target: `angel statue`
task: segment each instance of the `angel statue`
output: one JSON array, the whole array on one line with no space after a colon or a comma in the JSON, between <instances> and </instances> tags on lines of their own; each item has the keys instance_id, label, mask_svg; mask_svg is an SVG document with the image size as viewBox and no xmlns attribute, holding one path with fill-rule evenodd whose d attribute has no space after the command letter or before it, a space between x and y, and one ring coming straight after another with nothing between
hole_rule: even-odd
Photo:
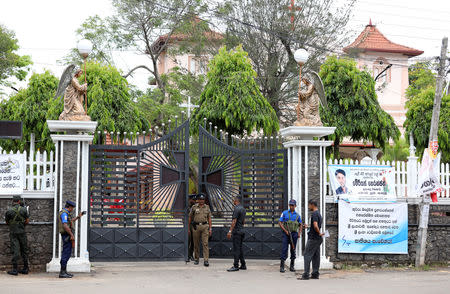
<instances>
[{"instance_id":1,"label":"angel statue","mask_svg":"<svg viewBox=\"0 0 450 294\"><path fill-rule=\"evenodd\" d=\"M309 79L303 78L302 80L306 86L308 90L302 91L299 87L298 96L298 104L296 109L297 115L297 120L294 124L297 126L323 126L320 118L319 109L319 102L325 109L327 106L327 102L324 90L323 84L318 74L314 72L310 72L309 74L314 82L312 84Z\"/></svg>"},{"instance_id":2,"label":"angel statue","mask_svg":"<svg viewBox=\"0 0 450 294\"><path fill-rule=\"evenodd\" d=\"M81 69L77 68L72 64L67 67L63 73L61 77L55 97L60 97L64 91L64 108L63 112L59 115L59 120L76 121L91 121L90 115L88 116L84 107L83 103L86 98L87 84L79 85L78 79L83 72Z\"/></svg>"}]
</instances>

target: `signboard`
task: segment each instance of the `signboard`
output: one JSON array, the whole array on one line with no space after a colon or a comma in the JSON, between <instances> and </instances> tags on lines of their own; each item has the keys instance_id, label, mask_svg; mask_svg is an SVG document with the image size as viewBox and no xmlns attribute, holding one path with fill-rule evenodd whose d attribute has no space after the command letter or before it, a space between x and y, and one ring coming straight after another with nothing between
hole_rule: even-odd
<instances>
[{"instance_id":1,"label":"signboard","mask_svg":"<svg viewBox=\"0 0 450 294\"><path fill-rule=\"evenodd\" d=\"M342 199L351 202L373 202L377 203L384 202L396 202L394 170L392 166L352 165L329 165L328 168L331 188L336 199Z\"/></svg>"},{"instance_id":2,"label":"signboard","mask_svg":"<svg viewBox=\"0 0 450 294\"><path fill-rule=\"evenodd\" d=\"M369 253L392 254L408 254L408 214L407 203L383 203L375 204L349 203L340 199L339 204L339 234L338 253Z\"/></svg>"},{"instance_id":3,"label":"signboard","mask_svg":"<svg viewBox=\"0 0 450 294\"><path fill-rule=\"evenodd\" d=\"M0 139L21 139L22 137L22 122L20 121L0 121Z\"/></svg>"},{"instance_id":4,"label":"signboard","mask_svg":"<svg viewBox=\"0 0 450 294\"><path fill-rule=\"evenodd\" d=\"M416 191L421 195L433 193L438 193L442 191L442 187L439 181L439 169L441 153L437 154L435 159L432 158L428 149L425 149L424 151L422 160L418 176L418 185Z\"/></svg>"},{"instance_id":5,"label":"signboard","mask_svg":"<svg viewBox=\"0 0 450 294\"><path fill-rule=\"evenodd\" d=\"M25 159L23 154L2 154L0 157L0 195L10 195L21 194L24 188L25 172Z\"/></svg>"}]
</instances>

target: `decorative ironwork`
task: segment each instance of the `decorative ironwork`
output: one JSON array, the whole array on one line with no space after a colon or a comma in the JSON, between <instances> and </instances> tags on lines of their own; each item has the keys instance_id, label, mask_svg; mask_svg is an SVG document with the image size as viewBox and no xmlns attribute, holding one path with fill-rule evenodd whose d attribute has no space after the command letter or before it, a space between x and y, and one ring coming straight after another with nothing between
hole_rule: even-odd
<instances>
[{"instance_id":1,"label":"decorative ironwork","mask_svg":"<svg viewBox=\"0 0 450 294\"><path fill-rule=\"evenodd\" d=\"M187 257L187 234L186 227L187 217L186 213L189 169L188 165L189 143L189 122L187 121L173 130L168 127L168 133L157 137L152 134L134 137L126 134L116 136L106 133L100 133L96 140L105 144L90 146L90 237L89 241L90 255L93 260L101 260L110 259L114 260L143 259L182 259ZM144 144L132 144L141 142Z\"/></svg>"},{"instance_id":2,"label":"decorative ironwork","mask_svg":"<svg viewBox=\"0 0 450 294\"><path fill-rule=\"evenodd\" d=\"M282 235L278 223L279 216L287 206L287 153L278 138L246 139L240 139L236 137L230 137L225 133L212 128L211 123L207 132L206 126L199 129L199 190L207 195L208 201L213 213L213 233L210 243L210 257L227 257L232 256L232 243L226 237L228 226L231 222L233 207L232 198L237 195L248 212L244 229L245 234L244 245L245 255L251 258L278 258L281 248Z\"/></svg>"}]
</instances>

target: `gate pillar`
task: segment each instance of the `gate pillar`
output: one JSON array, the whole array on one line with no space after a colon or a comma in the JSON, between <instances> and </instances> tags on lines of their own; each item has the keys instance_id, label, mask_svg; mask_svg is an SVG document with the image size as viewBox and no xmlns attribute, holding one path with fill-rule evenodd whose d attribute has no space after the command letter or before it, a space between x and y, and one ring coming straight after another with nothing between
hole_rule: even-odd
<instances>
[{"instance_id":1,"label":"gate pillar","mask_svg":"<svg viewBox=\"0 0 450 294\"><path fill-rule=\"evenodd\" d=\"M281 135L286 141L283 146L288 149L288 198L297 200L297 212L301 215L303 222L309 224L308 200L312 199L317 201L320 212L323 218L322 230L326 231L326 179L327 175L326 152L326 147L331 146L333 142L321 140L323 136L329 135L334 133L336 127L304 127L293 126L280 130ZM302 257L302 252L306 244L307 236L306 231L297 245L297 257L295 265L295 270L300 270L304 268L304 262ZM332 264L326 256L326 239L325 237L321 247L321 263L320 268L324 269L328 268L332 268Z\"/></svg>"},{"instance_id":2,"label":"gate pillar","mask_svg":"<svg viewBox=\"0 0 450 294\"><path fill-rule=\"evenodd\" d=\"M47 265L47 272L60 272L60 259L62 243L60 235L58 231L58 218L59 212L64 206L66 201L70 200L76 203L76 207L73 213L73 217L77 215L82 211L88 212L89 150L89 145L92 141L94 136L91 134L96 130L97 122L67 121L54 121L48 120L47 122L55 147L56 160L55 164L56 168L54 199L53 249L53 254L52 259ZM90 267L89 254L87 249L88 227L87 214L79 220L74 225L75 246L73 250L73 256L71 257L67 266L67 271L78 272L90 272Z\"/></svg>"}]
</instances>

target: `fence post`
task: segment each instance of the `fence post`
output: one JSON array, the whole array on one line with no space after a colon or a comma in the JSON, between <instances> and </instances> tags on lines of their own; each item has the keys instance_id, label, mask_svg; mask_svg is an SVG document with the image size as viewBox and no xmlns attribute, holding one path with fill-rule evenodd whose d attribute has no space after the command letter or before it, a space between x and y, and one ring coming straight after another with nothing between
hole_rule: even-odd
<instances>
[{"instance_id":1,"label":"fence post","mask_svg":"<svg viewBox=\"0 0 450 294\"><path fill-rule=\"evenodd\" d=\"M410 137L410 148L409 146L410 156L408 157L407 166L407 197L415 197L416 195L416 189L418 173L418 158L415 154L416 148L414 145L414 141L411 132Z\"/></svg>"}]
</instances>

